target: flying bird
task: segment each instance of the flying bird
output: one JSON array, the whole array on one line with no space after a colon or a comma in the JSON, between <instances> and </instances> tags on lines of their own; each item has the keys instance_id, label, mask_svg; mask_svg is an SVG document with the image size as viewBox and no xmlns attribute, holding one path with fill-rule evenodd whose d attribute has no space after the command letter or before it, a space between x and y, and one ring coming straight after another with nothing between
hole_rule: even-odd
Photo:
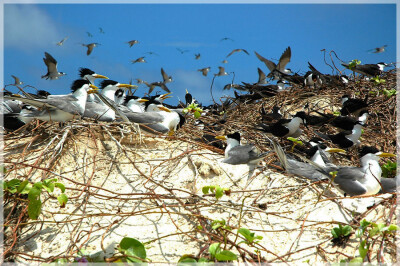
<instances>
[{"instance_id":1,"label":"flying bird","mask_svg":"<svg viewBox=\"0 0 400 266\"><path fill-rule=\"evenodd\" d=\"M196 60L200 59L201 56L199 52L198 54L195 54L195 58Z\"/></svg>"},{"instance_id":2,"label":"flying bird","mask_svg":"<svg viewBox=\"0 0 400 266\"><path fill-rule=\"evenodd\" d=\"M221 41L228 41L226 40L234 41L234 40L228 37L225 37L220 40Z\"/></svg>"},{"instance_id":3,"label":"flying bird","mask_svg":"<svg viewBox=\"0 0 400 266\"><path fill-rule=\"evenodd\" d=\"M57 62L49 53L45 52L45 58L43 58L43 60L47 67L47 74L40 77L43 78L52 80L57 79L62 76L66 75L66 73L60 72L58 72L57 67Z\"/></svg>"},{"instance_id":4,"label":"flying bird","mask_svg":"<svg viewBox=\"0 0 400 266\"><path fill-rule=\"evenodd\" d=\"M257 68L259 77L257 84L267 84L266 77L265 73L259 68Z\"/></svg>"},{"instance_id":5,"label":"flying bird","mask_svg":"<svg viewBox=\"0 0 400 266\"><path fill-rule=\"evenodd\" d=\"M89 56L92 52L94 48L95 47L101 44L97 43L91 43L89 44L83 44L81 45L87 47L87 55Z\"/></svg>"},{"instance_id":6,"label":"flying bird","mask_svg":"<svg viewBox=\"0 0 400 266\"><path fill-rule=\"evenodd\" d=\"M89 37L93 37L93 36L90 32L86 32L88 36Z\"/></svg>"},{"instance_id":7,"label":"flying bird","mask_svg":"<svg viewBox=\"0 0 400 266\"><path fill-rule=\"evenodd\" d=\"M233 53L238 52L243 52L247 54L248 55L250 54L246 51L248 50L242 49L235 49L231 51L226 57L228 57L232 55Z\"/></svg>"},{"instance_id":8,"label":"flying bird","mask_svg":"<svg viewBox=\"0 0 400 266\"><path fill-rule=\"evenodd\" d=\"M139 43L139 41L137 40L132 40L127 42L129 45L129 47L133 47L132 46Z\"/></svg>"},{"instance_id":9,"label":"flying bird","mask_svg":"<svg viewBox=\"0 0 400 266\"><path fill-rule=\"evenodd\" d=\"M208 72L209 72L211 67L204 67L206 68L198 69L198 71L202 72L203 76L207 76Z\"/></svg>"},{"instance_id":10,"label":"flying bird","mask_svg":"<svg viewBox=\"0 0 400 266\"><path fill-rule=\"evenodd\" d=\"M56 43L56 45L61 46L65 43L64 42L68 39L68 36L64 38L60 41Z\"/></svg>"},{"instance_id":11,"label":"flying bird","mask_svg":"<svg viewBox=\"0 0 400 266\"><path fill-rule=\"evenodd\" d=\"M151 51L147 52L145 52L145 54L154 55L160 56L156 53Z\"/></svg>"},{"instance_id":12,"label":"flying bird","mask_svg":"<svg viewBox=\"0 0 400 266\"><path fill-rule=\"evenodd\" d=\"M17 77L13 75L11 75L14 80L14 84L12 85L22 85L23 83L24 82L20 81L21 80Z\"/></svg>"},{"instance_id":13,"label":"flying bird","mask_svg":"<svg viewBox=\"0 0 400 266\"><path fill-rule=\"evenodd\" d=\"M385 52L387 45L382 45L384 46L374 48L369 50L368 51L368 52L373 53L380 53Z\"/></svg>"},{"instance_id":14,"label":"flying bird","mask_svg":"<svg viewBox=\"0 0 400 266\"><path fill-rule=\"evenodd\" d=\"M104 30L100 27L99 26L99 31L101 34L105 34Z\"/></svg>"},{"instance_id":15,"label":"flying bird","mask_svg":"<svg viewBox=\"0 0 400 266\"><path fill-rule=\"evenodd\" d=\"M279 71L280 72L285 74L289 74L291 73L290 69L285 69L286 65L290 62L291 56L291 49L289 45L282 54L277 65L273 62L265 58L256 52L255 53L258 59L264 63L270 71L270 75L269 73L267 77L274 77L274 79L280 79Z\"/></svg>"},{"instance_id":16,"label":"flying bird","mask_svg":"<svg viewBox=\"0 0 400 266\"><path fill-rule=\"evenodd\" d=\"M182 54L183 54L187 52L189 52L189 50L184 50L180 48L175 48Z\"/></svg>"},{"instance_id":17,"label":"flying bird","mask_svg":"<svg viewBox=\"0 0 400 266\"><path fill-rule=\"evenodd\" d=\"M215 73L214 76L222 76L227 75L229 74L225 71L224 67L219 66L218 69L219 67L219 71L216 75Z\"/></svg>"},{"instance_id":18,"label":"flying bird","mask_svg":"<svg viewBox=\"0 0 400 266\"><path fill-rule=\"evenodd\" d=\"M139 63L145 63L146 62L144 58L146 57L141 57L134 60L131 60L132 64Z\"/></svg>"},{"instance_id":19,"label":"flying bird","mask_svg":"<svg viewBox=\"0 0 400 266\"><path fill-rule=\"evenodd\" d=\"M172 76L168 76L166 72L165 72L163 68L161 68L161 73L163 78L163 82L164 84L167 83L174 81L172 80Z\"/></svg>"}]
</instances>

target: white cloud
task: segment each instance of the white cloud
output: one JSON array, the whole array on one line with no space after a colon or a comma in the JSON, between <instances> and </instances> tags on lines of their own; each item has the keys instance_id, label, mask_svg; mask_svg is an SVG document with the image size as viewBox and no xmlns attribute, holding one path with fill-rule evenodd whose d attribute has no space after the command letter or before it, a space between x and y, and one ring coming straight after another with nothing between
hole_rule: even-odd
<instances>
[{"instance_id":1,"label":"white cloud","mask_svg":"<svg viewBox=\"0 0 400 266\"><path fill-rule=\"evenodd\" d=\"M31 50L35 48L42 47L54 42L60 38L60 36L57 32L56 26L48 14L36 6L28 4L6 4L4 7L4 35L5 45L24 50Z\"/></svg>"}]
</instances>

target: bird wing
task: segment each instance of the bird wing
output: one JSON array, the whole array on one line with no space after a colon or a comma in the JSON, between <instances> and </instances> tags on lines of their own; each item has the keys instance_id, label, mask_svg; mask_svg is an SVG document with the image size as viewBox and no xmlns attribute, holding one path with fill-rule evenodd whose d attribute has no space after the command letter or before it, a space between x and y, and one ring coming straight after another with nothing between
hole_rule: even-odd
<instances>
[{"instance_id":1,"label":"bird wing","mask_svg":"<svg viewBox=\"0 0 400 266\"><path fill-rule=\"evenodd\" d=\"M362 168L352 167L342 167L344 168L339 168L333 182L342 190L347 194L351 196L366 194L367 190L363 184L361 183L365 178L365 173L360 169Z\"/></svg>"},{"instance_id":2,"label":"bird wing","mask_svg":"<svg viewBox=\"0 0 400 266\"><path fill-rule=\"evenodd\" d=\"M270 71L271 71L275 70L276 66L277 65L273 62L263 57L259 54L256 51L255 53L257 57L260 61L264 62L264 63Z\"/></svg>"},{"instance_id":3,"label":"bird wing","mask_svg":"<svg viewBox=\"0 0 400 266\"><path fill-rule=\"evenodd\" d=\"M15 81L15 84L19 84L20 83L20 79L17 77L13 75L11 75Z\"/></svg>"},{"instance_id":4,"label":"bird wing","mask_svg":"<svg viewBox=\"0 0 400 266\"><path fill-rule=\"evenodd\" d=\"M159 85L164 91L169 92L170 92L170 91L167 86L163 83L162 83Z\"/></svg>"},{"instance_id":5,"label":"bird wing","mask_svg":"<svg viewBox=\"0 0 400 266\"><path fill-rule=\"evenodd\" d=\"M94 47L94 44L91 44L87 45L87 55L90 55Z\"/></svg>"},{"instance_id":6,"label":"bird wing","mask_svg":"<svg viewBox=\"0 0 400 266\"><path fill-rule=\"evenodd\" d=\"M254 145L248 144L250 145L243 145L237 146L231 149L228 153L228 157L222 161L225 163L236 165L237 164L245 164L257 158L258 158L258 156L254 149L256 149Z\"/></svg>"},{"instance_id":7,"label":"bird wing","mask_svg":"<svg viewBox=\"0 0 400 266\"><path fill-rule=\"evenodd\" d=\"M163 68L161 68L161 72L164 82L169 79L169 77L165 71L164 72Z\"/></svg>"},{"instance_id":8,"label":"bird wing","mask_svg":"<svg viewBox=\"0 0 400 266\"><path fill-rule=\"evenodd\" d=\"M396 178L381 178L381 182L380 180L382 187L381 192L386 193L393 193L397 191L397 185Z\"/></svg>"},{"instance_id":9,"label":"bird wing","mask_svg":"<svg viewBox=\"0 0 400 266\"><path fill-rule=\"evenodd\" d=\"M265 73L259 68L258 69L257 67L259 76L258 83L265 83L266 77Z\"/></svg>"},{"instance_id":10,"label":"bird wing","mask_svg":"<svg viewBox=\"0 0 400 266\"><path fill-rule=\"evenodd\" d=\"M48 69L48 73L58 73L57 66L57 62L49 53L45 52L45 58L43 58L43 60L46 65Z\"/></svg>"},{"instance_id":11,"label":"bird wing","mask_svg":"<svg viewBox=\"0 0 400 266\"><path fill-rule=\"evenodd\" d=\"M291 56L291 50L290 46L286 48L286 49L281 56L279 60L279 62L276 68L281 71L283 71L284 70L286 65L290 62Z\"/></svg>"}]
</instances>

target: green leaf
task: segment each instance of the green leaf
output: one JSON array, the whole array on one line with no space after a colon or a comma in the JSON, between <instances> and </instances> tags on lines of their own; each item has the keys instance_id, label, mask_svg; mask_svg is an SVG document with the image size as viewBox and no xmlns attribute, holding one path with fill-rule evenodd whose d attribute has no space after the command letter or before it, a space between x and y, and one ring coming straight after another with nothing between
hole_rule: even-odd
<instances>
[{"instance_id":1,"label":"green leaf","mask_svg":"<svg viewBox=\"0 0 400 266\"><path fill-rule=\"evenodd\" d=\"M371 224L372 223L364 219L360 222L360 227L364 229L365 228Z\"/></svg>"},{"instance_id":2,"label":"green leaf","mask_svg":"<svg viewBox=\"0 0 400 266\"><path fill-rule=\"evenodd\" d=\"M331 232L331 233L334 238L338 238L342 235L339 233L341 233L339 228L336 227L332 229Z\"/></svg>"},{"instance_id":3,"label":"green leaf","mask_svg":"<svg viewBox=\"0 0 400 266\"><path fill-rule=\"evenodd\" d=\"M58 183L55 183L55 187L58 187L61 191L63 194L65 192L65 188L64 184L60 183L56 182Z\"/></svg>"},{"instance_id":4,"label":"green leaf","mask_svg":"<svg viewBox=\"0 0 400 266\"><path fill-rule=\"evenodd\" d=\"M363 258L359 257L356 257L351 260L350 259L350 263L363 263Z\"/></svg>"},{"instance_id":5,"label":"green leaf","mask_svg":"<svg viewBox=\"0 0 400 266\"><path fill-rule=\"evenodd\" d=\"M210 261L206 258L199 258L198 263L205 263Z\"/></svg>"},{"instance_id":6,"label":"green leaf","mask_svg":"<svg viewBox=\"0 0 400 266\"><path fill-rule=\"evenodd\" d=\"M4 174L8 171L7 170L4 165L0 165L0 173Z\"/></svg>"},{"instance_id":7,"label":"green leaf","mask_svg":"<svg viewBox=\"0 0 400 266\"><path fill-rule=\"evenodd\" d=\"M343 236L348 236L352 231L352 227L348 225L347 225L342 228L342 232Z\"/></svg>"},{"instance_id":8,"label":"green leaf","mask_svg":"<svg viewBox=\"0 0 400 266\"><path fill-rule=\"evenodd\" d=\"M232 252L227 250L223 250L215 255L215 257L217 260L218 261L230 261L237 260L237 256L233 253Z\"/></svg>"},{"instance_id":9,"label":"green leaf","mask_svg":"<svg viewBox=\"0 0 400 266\"><path fill-rule=\"evenodd\" d=\"M17 188L17 192L20 193L25 189L29 182L30 181L26 180L22 182Z\"/></svg>"},{"instance_id":10,"label":"green leaf","mask_svg":"<svg viewBox=\"0 0 400 266\"><path fill-rule=\"evenodd\" d=\"M21 184L21 180L17 179L13 179L9 181L6 181L5 184L5 190L7 190L11 193L16 193L17 191L17 187Z\"/></svg>"},{"instance_id":11,"label":"green leaf","mask_svg":"<svg viewBox=\"0 0 400 266\"><path fill-rule=\"evenodd\" d=\"M43 188L43 183L41 182L37 182L33 184L33 186L40 190Z\"/></svg>"},{"instance_id":12,"label":"green leaf","mask_svg":"<svg viewBox=\"0 0 400 266\"><path fill-rule=\"evenodd\" d=\"M211 223L212 229L216 230L217 229L225 225L226 223L227 222L223 219L221 220L215 220Z\"/></svg>"},{"instance_id":13,"label":"green leaf","mask_svg":"<svg viewBox=\"0 0 400 266\"><path fill-rule=\"evenodd\" d=\"M216 185L215 191L215 195L216 199L218 199L222 197L224 193L224 191L221 187L217 186Z\"/></svg>"},{"instance_id":14,"label":"green leaf","mask_svg":"<svg viewBox=\"0 0 400 266\"><path fill-rule=\"evenodd\" d=\"M133 238L128 237L124 237L121 241L120 243L120 247L123 251L131 253L129 254L125 253L128 255L133 255L138 257L142 259L146 259L146 251L144 245L139 241Z\"/></svg>"},{"instance_id":15,"label":"green leaf","mask_svg":"<svg viewBox=\"0 0 400 266\"><path fill-rule=\"evenodd\" d=\"M52 193L54 191L55 185L54 183L47 183L49 184L45 184L43 185L46 190L50 193Z\"/></svg>"},{"instance_id":16,"label":"green leaf","mask_svg":"<svg viewBox=\"0 0 400 266\"><path fill-rule=\"evenodd\" d=\"M378 227L375 227L369 230L369 237L372 237L380 233L380 231Z\"/></svg>"},{"instance_id":17,"label":"green leaf","mask_svg":"<svg viewBox=\"0 0 400 266\"><path fill-rule=\"evenodd\" d=\"M41 211L41 208L42 204L40 199L30 199L28 205L28 212L29 218L35 220L38 218Z\"/></svg>"},{"instance_id":18,"label":"green leaf","mask_svg":"<svg viewBox=\"0 0 400 266\"><path fill-rule=\"evenodd\" d=\"M391 224L389 225L387 230L391 232L393 231L397 231L399 228L397 225Z\"/></svg>"},{"instance_id":19,"label":"green leaf","mask_svg":"<svg viewBox=\"0 0 400 266\"><path fill-rule=\"evenodd\" d=\"M57 197L59 204L60 202L60 206L61 208L65 207L66 204L68 200L67 194L66 196L63 192L61 195Z\"/></svg>"},{"instance_id":20,"label":"green leaf","mask_svg":"<svg viewBox=\"0 0 400 266\"><path fill-rule=\"evenodd\" d=\"M368 252L369 248L369 242L368 244L366 240L364 240L360 242L359 251L361 257L363 260L366 256Z\"/></svg>"},{"instance_id":21,"label":"green leaf","mask_svg":"<svg viewBox=\"0 0 400 266\"><path fill-rule=\"evenodd\" d=\"M179 259L178 263L196 263L197 261L194 257L193 255L189 254L185 254Z\"/></svg>"},{"instance_id":22,"label":"green leaf","mask_svg":"<svg viewBox=\"0 0 400 266\"><path fill-rule=\"evenodd\" d=\"M195 111L194 114L194 116L197 120L200 116L201 118L201 113L199 111Z\"/></svg>"},{"instance_id":23,"label":"green leaf","mask_svg":"<svg viewBox=\"0 0 400 266\"><path fill-rule=\"evenodd\" d=\"M34 185L30 190L28 194L28 199L31 200L35 200L39 198L40 197L41 189L40 189L36 186Z\"/></svg>"},{"instance_id":24,"label":"green leaf","mask_svg":"<svg viewBox=\"0 0 400 266\"><path fill-rule=\"evenodd\" d=\"M212 257L216 257L215 256L220 250L220 244L222 243L214 243L210 245L209 248L209 253L210 253Z\"/></svg>"}]
</instances>

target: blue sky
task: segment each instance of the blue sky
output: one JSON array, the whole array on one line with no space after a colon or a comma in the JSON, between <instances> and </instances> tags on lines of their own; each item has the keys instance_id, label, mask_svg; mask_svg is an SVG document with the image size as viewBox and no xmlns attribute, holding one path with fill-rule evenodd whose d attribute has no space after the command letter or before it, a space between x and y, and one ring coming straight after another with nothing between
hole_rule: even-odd
<instances>
[{"instance_id":1,"label":"blue sky","mask_svg":"<svg viewBox=\"0 0 400 266\"><path fill-rule=\"evenodd\" d=\"M195 98L204 104L211 104L210 89L213 73L218 73L218 66L224 66L227 72L235 72L235 83L246 82L256 82L258 78L257 67L269 74L267 67L255 57L254 51L269 59L278 59L286 47L291 46L292 58L287 67L301 74L306 73L308 60L322 73L331 73L331 69L325 65L321 49L334 50L343 61L358 59L363 63L396 62L396 4L196 4L4 4L4 84L14 83L11 75L18 76L24 83L56 94L69 92L70 84L77 78L79 67L87 67L122 83L128 83L131 78L139 78L150 82L163 80L160 73L161 66L175 80L167 85L175 96L167 102L175 105L178 99L184 100L185 89L189 90ZM41 79L47 70L42 60L45 51L51 54L58 62L58 70L68 75L52 81ZM222 91L223 86L231 82L233 75L216 77L213 89L214 99L226 94L232 95L232 91ZM81 43L100 43L88 57ZM240 52L229 56L227 65L222 63L228 53L237 48L247 49L250 55ZM368 53L367 50L387 44L387 52L379 54ZM212 69L206 78L197 70L208 66ZM145 55L146 63L130 64L132 60ZM137 95L142 95L149 89L144 85L140 85ZM135 39L140 41L130 49L126 42ZM70 36L62 47L55 44L66 36ZM202 54L199 60L194 59L195 52ZM177 48L189 51L181 55ZM234 40L220 41L224 36ZM90 32L94 36L89 38L86 32ZM159 55L150 55L145 52L153 52ZM100 33L99 26L105 31Z\"/></svg>"}]
</instances>

